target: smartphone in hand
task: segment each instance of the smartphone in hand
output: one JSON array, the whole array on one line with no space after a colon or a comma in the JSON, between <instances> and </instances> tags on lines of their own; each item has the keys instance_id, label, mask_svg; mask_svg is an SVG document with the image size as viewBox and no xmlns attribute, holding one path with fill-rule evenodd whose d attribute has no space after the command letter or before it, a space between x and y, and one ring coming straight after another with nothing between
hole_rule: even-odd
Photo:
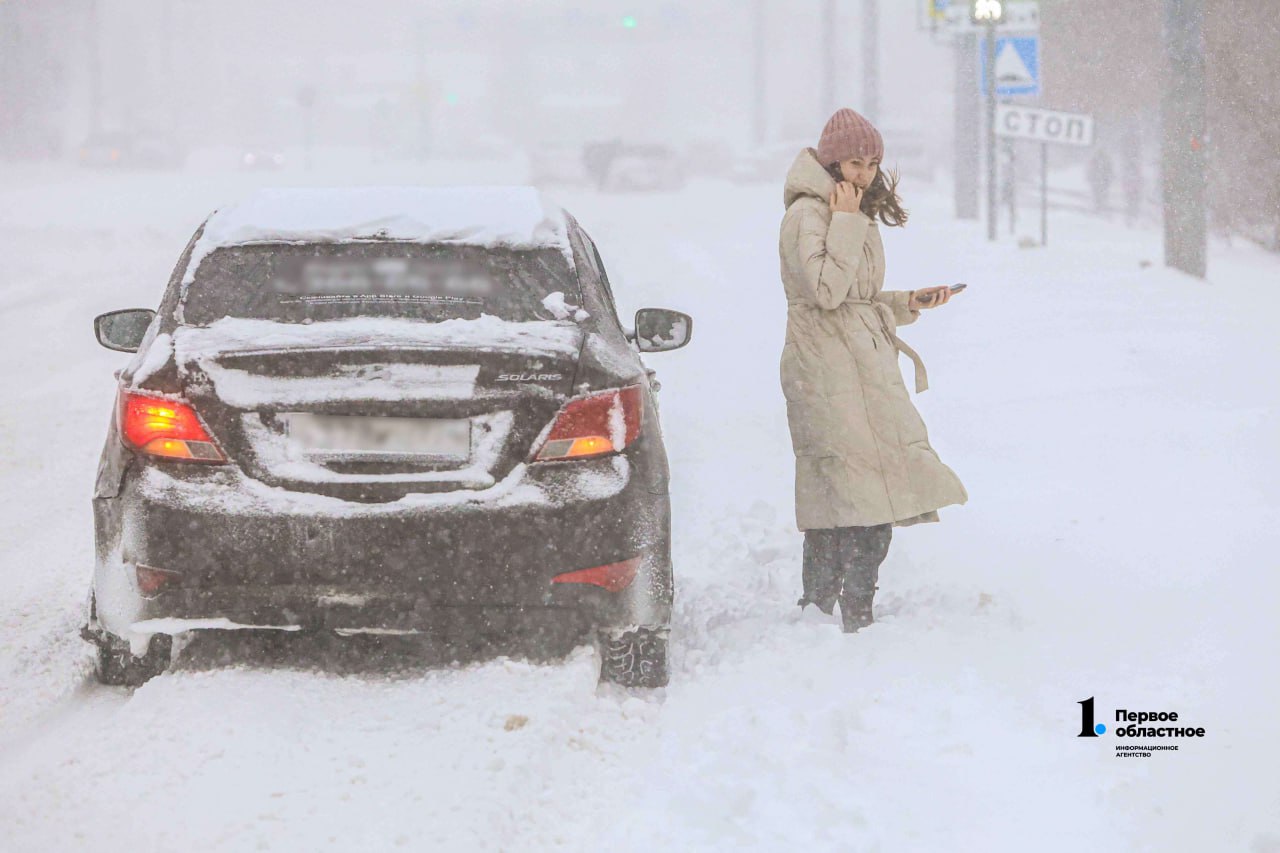
<instances>
[{"instance_id":1,"label":"smartphone in hand","mask_svg":"<svg viewBox=\"0 0 1280 853\"><path fill-rule=\"evenodd\" d=\"M949 290L952 295L963 290L967 287L967 283L957 283L950 286ZM918 301L923 305L929 305L933 303L934 299L934 294L930 294L926 297L918 297Z\"/></svg>"}]
</instances>

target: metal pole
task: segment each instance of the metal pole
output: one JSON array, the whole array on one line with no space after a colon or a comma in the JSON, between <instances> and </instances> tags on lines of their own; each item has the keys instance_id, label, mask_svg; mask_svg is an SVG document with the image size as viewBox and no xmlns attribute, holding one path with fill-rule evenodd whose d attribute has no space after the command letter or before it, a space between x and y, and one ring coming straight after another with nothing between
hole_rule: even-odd
<instances>
[{"instance_id":1,"label":"metal pole","mask_svg":"<svg viewBox=\"0 0 1280 853\"><path fill-rule=\"evenodd\" d=\"M172 138L176 135L179 124L177 113L178 88L174 78L173 67L173 49L174 37L172 15L173 0L164 0L161 11L162 50L161 54L162 72L164 90L163 97L168 124L167 135Z\"/></svg>"},{"instance_id":2,"label":"metal pole","mask_svg":"<svg viewBox=\"0 0 1280 853\"><path fill-rule=\"evenodd\" d=\"M835 0L825 0L823 11L823 60L822 95L823 101L821 109L823 121L837 109L836 86L836 51L837 25L836 4Z\"/></svg>"},{"instance_id":3,"label":"metal pole","mask_svg":"<svg viewBox=\"0 0 1280 853\"><path fill-rule=\"evenodd\" d=\"M87 37L89 89L89 117L90 133L97 134L102 130L102 98L103 92L101 58L99 39L99 20L97 0L89 0Z\"/></svg>"},{"instance_id":4,"label":"metal pole","mask_svg":"<svg viewBox=\"0 0 1280 853\"><path fill-rule=\"evenodd\" d=\"M307 105L304 110L304 166L307 171L313 170L314 120L313 114L314 110L313 105Z\"/></svg>"},{"instance_id":5,"label":"metal pole","mask_svg":"<svg viewBox=\"0 0 1280 853\"><path fill-rule=\"evenodd\" d=\"M426 160L430 146L430 104L425 61L427 50L427 21L420 17L416 22L416 29L414 43L415 74L417 93L417 132L416 159L420 161Z\"/></svg>"},{"instance_id":6,"label":"metal pole","mask_svg":"<svg viewBox=\"0 0 1280 853\"><path fill-rule=\"evenodd\" d=\"M978 107L977 40L975 34L967 33L957 37L955 49L954 140L954 196L955 214L958 219L977 220L980 216L979 190L980 150L980 120Z\"/></svg>"},{"instance_id":7,"label":"metal pole","mask_svg":"<svg viewBox=\"0 0 1280 853\"><path fill-rule=\"evenodd\" d=\"M1006 139L1004 142L1008 171L1005 181L1008 193L1009 231L1011 235L1016 235L1017 223L1017 184L1016 161L1016 147L1014 139Z\"/></svg>"},{"instance_id":8,"label":"metal pole","mask_svg":"<svg viewBox=\"0 0 1280 853\"><path fill-rule=\"evenodd\" d=\"M878 79L879 61L878 47L879 43L879 27L878 0L863 0L863 19L861 23L863 36L862 52L863 56L863 102L861 112L873 123L877 121L879 110L879 83Z\"/></svg>"},{"instance_id":9,"label":"metal pole","mask_svg":"<svg viewBox=\"0 0 1280 853\"><path fill-rule=\"evenodd\" d=\"M1048 144L1042 142L1041 147L1041 247L1047 246L1048 200Z\"/></svg>"},{"instance_id":10,"label":"metal pole","mask_svg":"<svg viewBox=\"0 0 1280 853\"><path fill-rule=\"evenodd\" d=\"M753 7L754 22L753 33L753 139L756 146L763 146L766 136L766 114L767 110L765 65L766 57L765 44L766 0L754 0Z\"/></svg>"},{"instance_id":11,"label":"metal pole","mask_svg":"<svg viewBox=\"0 0 1280 853\"><path fill-rule=\"evenodd\" d=\"M1166 61L1163 78L1162 105L1163 142L1162 147L1162 171L1164 218L1164 251L1165 264L1203 279L1207 271L1207 213L1205 159L1206 93L1203 24L1204 12L1201 0L1166 0L1164 29Z\"/></svg>"},{"instance_id":12,"label":"metal pole","mask_svg":"<svg viewBox=\"0 0 1280 853\"><path fill-rule=\"evenodd\" d=\"M22 134L31 132L23 112L19 91L25 87L22 75L28 64L24 61L22 31L18 19L18 9L12 3L0 6L0 37L5 43L0 50L0 115L5 119L0 125L0 154L7 154L23 146Z\"/></svg>"},{"instance_id":13,"label":"metal pole","mask_svg":"<svg viewBox=\"0 0 1280 853\"><path fill-rule=\"evenodd\" d=\"M986 100L986 132L988 208L987 212L988 236L989 241L995 241L998 235L997 214L998 197L997 192L997 159L995 129L996 88L995 81L995 66L996 24L992 21L986 24L986 60L984 64L984 89Z\"/></svg>"}]
</instances>

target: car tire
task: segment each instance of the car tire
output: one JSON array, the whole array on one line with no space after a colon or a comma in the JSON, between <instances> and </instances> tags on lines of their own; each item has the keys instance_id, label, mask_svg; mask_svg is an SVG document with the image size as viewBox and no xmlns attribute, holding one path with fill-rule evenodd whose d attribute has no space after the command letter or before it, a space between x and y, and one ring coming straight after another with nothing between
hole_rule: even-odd
<instances>
[{"instance_id":1,"label":"car tire","mask_svg":"<svg viewBox=\"0 0 1280 853\"><path fill-rule=\"evenodd\" d=\"M603 632L600 637L601 659L600 683L611 683L630 688L658 688L668 685L668 634L666 629L645 628L641 627L618 633Z\"/></svg>"},{"instance_id":2,"label":"car tire","mask_svg":"<svg viewBox=\"0 0 1280 853\"><path fill-rule=\"evenodd\" d=\"M164 634L155 635L151 640L146 653L141 656L133 656L129 644L109 634L98 633L91 639L96 648L95 676L99 683L107 685L136 687L164 672L169 667L172 650L172 637Z\"/></svg>"}]
</instances>

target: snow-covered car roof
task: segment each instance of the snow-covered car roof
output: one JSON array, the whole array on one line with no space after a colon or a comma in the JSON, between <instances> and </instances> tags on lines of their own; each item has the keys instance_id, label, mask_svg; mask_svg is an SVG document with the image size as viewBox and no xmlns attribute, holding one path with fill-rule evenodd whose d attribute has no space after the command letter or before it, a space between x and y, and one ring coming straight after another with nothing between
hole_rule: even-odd
<instances>
[{"instance_id":1,"label":"snow-covered car roof","mask_svg":"<svg viewBox=\"0 0 1280 853\"><path fill-rule=\"evenodd\" d=\"M184 292L203 258L217 248L264 243L325 243L383 240L521 249L556 248L572 263L564 211L531 187L358 187L354 188L289 188L260 190L241 201L212 213L194 249L183 279Z\"/></svg>"}]
</instances>

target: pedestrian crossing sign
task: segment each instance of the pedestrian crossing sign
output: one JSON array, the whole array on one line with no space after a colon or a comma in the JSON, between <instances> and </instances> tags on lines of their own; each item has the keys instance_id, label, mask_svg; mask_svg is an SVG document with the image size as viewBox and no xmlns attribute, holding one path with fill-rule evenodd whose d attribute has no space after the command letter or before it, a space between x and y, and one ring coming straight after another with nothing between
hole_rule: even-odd
<instances>
[{"instance_id":1,"label":"pedestrian crossing sign","mask_svg":"<svg viewBox=\"0 0 1280 853\"><path fill-rule=\"evenodd\" d=\"M997 97L1024 96L1038 97L1041 93L1041 81L1038 36L1011 36L997 37L995 41L995 61L994 70ZM981 54L980 85L984 85L988 59L986 45L984 40Z\"/></svg>"}]
</instances>

